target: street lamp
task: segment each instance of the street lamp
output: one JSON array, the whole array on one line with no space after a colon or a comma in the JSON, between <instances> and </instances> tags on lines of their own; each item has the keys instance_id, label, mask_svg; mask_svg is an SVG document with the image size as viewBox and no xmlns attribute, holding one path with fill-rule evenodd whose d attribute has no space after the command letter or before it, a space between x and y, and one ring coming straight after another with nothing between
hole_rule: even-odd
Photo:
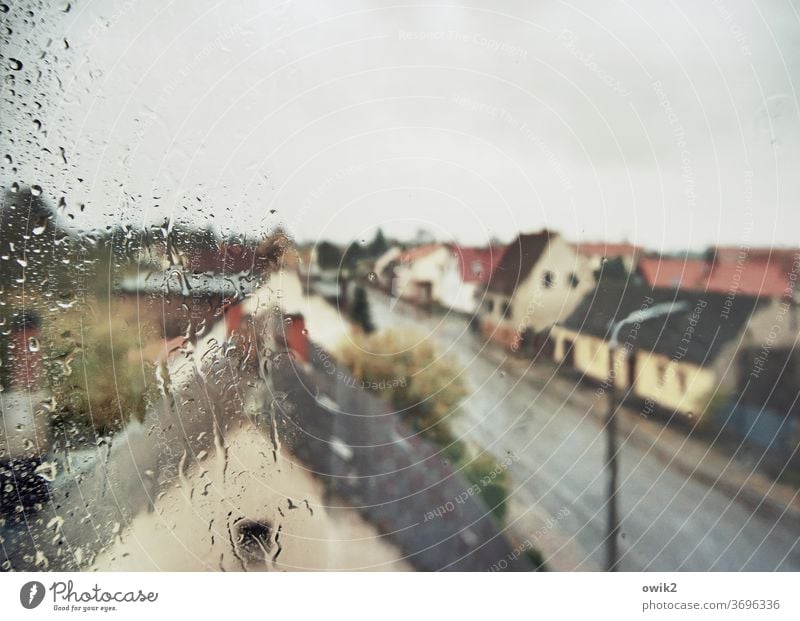
<instances>
[{"instance_id":1,"label":"street lamp","mask_svg":"<svg viewBox=\"0 0 800 621\"><path fill-rule=\"evenodd\" d=\"M618 339L621 329L627 325L641 323L647 320L667 315L687 308L686 302L671 302L657 304L648 308L636 310L623 319L611 324L611 336L609 340L609 365L607 382L608 390L608 410L606 426L607 438L607 448L606 467L609 473L608 484L608 533L606 541L608 571L616 571L616 566L618 562L618 544L619 522L617 502L618 490L618 470L616 432L616 415L617 403L614 364L617 357ZM623 361L628 349L623 348Z\"/></svg>"}]
</instances>

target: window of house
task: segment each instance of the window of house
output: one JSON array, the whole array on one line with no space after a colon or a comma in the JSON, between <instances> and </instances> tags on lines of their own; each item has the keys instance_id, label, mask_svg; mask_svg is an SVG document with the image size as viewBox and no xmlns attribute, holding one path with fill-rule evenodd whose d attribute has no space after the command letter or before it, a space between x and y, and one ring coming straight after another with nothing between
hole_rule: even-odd
<instances>
[{"instance_id":1,"label":"window of house","mask_svg":"<svg viewBox=\"0 0 800 621\"><path fill-rule=\"evenodd\" d=\"M664 386L670 378L673 373L671 366L667 363L659 363L658 367L659 375L659 382Z\"/></svg>"},{"instance_id":2,"label":"window of house","mask_svg":"<svg viewBox=\"0 0 800 621\"><path fill-rule=\"evenodd\" d=\"M488 313L492 313L494 310L494 302L492 299L488 299L485 304Z\"/></svg>"},{"instance_id":3,"label":"window of house","mask_svg":"<svg viewBox=\"0 0 800 621\"><path fill-rule=\"evenodd\" d=\"M481 262L476 260L472 262L471 271L472 269L472 274L476 276L480 276L481 275L483 271L483 267L481 263Z\"/></svg>"},{"instance_id":4,"label":"window of house","mask_svg":"<svg viewBox=\"0 0 800 621\"><path fill-rule=\"evenodd\" d=\"M569 284L570 288L575 289L578 285L580 281L579 280L577 275L573 272L572 271L569 275Z\"/></svg>"},{"instance_id":5,"label":"window of house","mask_svg":"<svg viewBox=\"0 0 800 621\"><path fill-rule=\"evenodd\" d=\"M503 302L502 305L502 316L505 318L511 318L512 313L511 306L509 302Z\"/></svg>"},{"instance_id":6,"label":"window of house","mask_svg":"<svg viewBox=\"0 0 800 621\"><path fill-rule=\"evenodd\" d=\"M681 370L676 370L675 374L678 384L681 393L685 393L687 388L687 376L685 372Z\"/></svg>"},{"instance_id":7,"label":"window of house","mask_svg":"<svg viewBox=\"0 0 800 621\"><path fill-rule=\"evenodd\" d=\"M555 278L555 274L550 270L544 272L542 281L543 287L547 289L551 288L554 284Z\"/></svg>"}]
</instances>

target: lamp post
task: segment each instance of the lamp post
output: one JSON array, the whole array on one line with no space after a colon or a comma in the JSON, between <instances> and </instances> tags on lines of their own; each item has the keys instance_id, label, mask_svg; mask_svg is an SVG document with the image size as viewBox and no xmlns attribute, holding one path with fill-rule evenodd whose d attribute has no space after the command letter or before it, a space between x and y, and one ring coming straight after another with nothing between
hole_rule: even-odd
<instances>
[{"instance_id":1,"label":"lamp post","mask_svg":"<svg viewBox=\"0 0 800 621\"><path fill-rule=\"evenodd\" d=\"M641 323L647 320L667 315L686 308L686 302L671 302L657 304L648 308L636 310L623 319L611 324L611 336L609 342L609 365L607 381L608 399L608 409L606 425L607 444L606 467L608 471L608 532L606 540L607 571L616 571L618 560L618 545L619 523L617 499L618 495L618 474L619 470L616 426L617 399L615 381L615 361L617 357L618 339L621 329L627 325ZM623 348L623 362L627 354L627 349Z\"/></svg>"}]
</instances>

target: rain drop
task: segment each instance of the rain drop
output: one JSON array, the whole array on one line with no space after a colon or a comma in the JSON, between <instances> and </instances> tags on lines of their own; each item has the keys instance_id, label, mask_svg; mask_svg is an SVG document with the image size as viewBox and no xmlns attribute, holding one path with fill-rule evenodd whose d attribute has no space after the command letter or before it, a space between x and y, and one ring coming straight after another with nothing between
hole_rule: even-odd
<instances>
[{"instance_id":1,"label":"rain drop","mask_svg":"<svg viewBox=\"0 0 800 621\"><path fill-rule=\"evenodd\" d=\"M55 480L57 472L57 464L54 462L42 462L35 470L35 474L37 475L46 481L51 482Z\"/></svg>"}]
</instances>

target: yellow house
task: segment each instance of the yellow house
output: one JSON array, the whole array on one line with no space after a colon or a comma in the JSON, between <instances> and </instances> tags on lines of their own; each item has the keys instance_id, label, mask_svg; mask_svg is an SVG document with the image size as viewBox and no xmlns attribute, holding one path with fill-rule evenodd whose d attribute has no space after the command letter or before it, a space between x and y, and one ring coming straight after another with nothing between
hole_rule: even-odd
<instances>
[{"instance_id":1,"label":"yellow house","mask_svg":"<svg viewBox=\"0 0 800 621\"><path fill-rule=\"evenodd\" d=\"M742 384L741 370L734 362L740 349L764 342L769 336L771 321L777 309L774 303L768 300L744 296L731 297L723 294L649 288L632 280L602 281L589 293L571 315L552 329L555 362L599 383L601 392L612 381L623 397L634 397L642 402L642 414L646 416L658 408L696 417L701 417L714 399L735 393ZM613 368L610 368L610 338L616 322L629 318L619 333ZM646 311L658 305L675 309L667 314L648 315Z\"/></svg>"},{"instance_id":2,"label":"yellow house","mask_svg":"<svg viewBox=\"0 0 800 621\"><path fill-rule=\"evenodd\" d=\"M588 291L594 288L594 275L586 260L577 254L572 246L555 232L544 230L531 234L522 234L507 247L500 262L494 269L486 290L482 297L480 310L481 328L485 335L515 350L519 348L525 335L540 333L570 314Z\"/></svg>"}]
</instances>

